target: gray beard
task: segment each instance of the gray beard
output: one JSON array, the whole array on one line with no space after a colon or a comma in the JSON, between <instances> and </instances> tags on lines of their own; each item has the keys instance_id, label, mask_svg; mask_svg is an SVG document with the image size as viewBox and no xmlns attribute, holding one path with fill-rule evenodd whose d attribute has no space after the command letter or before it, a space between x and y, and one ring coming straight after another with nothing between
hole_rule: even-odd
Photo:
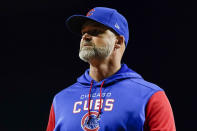
<instances>
[{"instance_id":1,"label":"gray beard","mask_svg":"<svg viewBox=\"0 0 197 131\"><path fill-rule=\"evenodd\" d=\"M105 47L99 47L99 48L94 46L92 47L93 46L89 47L82 47L79 52L79 55L80 59L84 61L85 62L87 62L94 58L101 59L103 59L107 57L111 54L113 48L114 47L109 45Z\"/></svg>"}]
</instances>

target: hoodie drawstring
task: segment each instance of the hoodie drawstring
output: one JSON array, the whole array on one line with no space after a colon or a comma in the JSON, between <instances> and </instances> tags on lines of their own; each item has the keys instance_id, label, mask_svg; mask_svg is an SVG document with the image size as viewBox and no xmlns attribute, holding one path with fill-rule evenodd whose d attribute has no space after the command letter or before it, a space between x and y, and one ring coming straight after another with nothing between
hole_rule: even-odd
<instances>
[{"instance_id":1,"label":"hoodie drawstring","mask_svg":"<svg viewBox=\"0 0 197 131\"><path fill-rule=\"evenodd\" d=\"M104 82L105 81L103 81L100 88L100 99L99 110L99 114L98 112L97 119L101 113L102 99L102 89ZM90 102L91 98L90 98L92 86L93 84L93 79L91 82L89 93L88 106L88 117L90 120Z\"/></svg>"},{"instance_id":2,"label":"hoodie drawstring","mask_svg":"<svg viewBox=\"0 0 197 131\"><path fill-rule=\"evenodd\" d=\"M90 99L92 98L90 98L92 86L93 84L93 79L91 82L89 93L88 106L88 116L90 119Z\"/></svg>"},{"instance_id":3,"label":"hoodie drawstring","mask_svg":"<svg viewBox=\"0 0 197 131\"><path fill-rule=\"evenodd\" d=\"M100 88L100 99L99 112L97 116L97 119L101 113L101 109L102 103L101 104L102 100L102 89L104 82L105 81L103 81Z\"/></svg>"}]
</instances>

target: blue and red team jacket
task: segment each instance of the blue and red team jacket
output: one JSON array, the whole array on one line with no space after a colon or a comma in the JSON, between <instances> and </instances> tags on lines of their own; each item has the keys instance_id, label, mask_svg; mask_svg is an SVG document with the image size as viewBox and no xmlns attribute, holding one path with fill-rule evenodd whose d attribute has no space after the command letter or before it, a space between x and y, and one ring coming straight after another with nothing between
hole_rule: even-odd
<instances>
[{"instance_id":1,"label":"blue and red team jacket","mask_svg":"<svg viewBox=\"0 0 197 131\"><path fill-rule=\"evenodd\" d=\"M115 131L176 131L174 119L172 109L164 90L156 85L146 81L138 74L129 68L128 68L126 64L122 64L121 68L118 72L111 76L99 82L94 81L89 75L89 69L87 69L83 75L78 78L76 83L63 90L55 95L51 108L48 122L47 131Z\"/></svg>"}]
</instances>

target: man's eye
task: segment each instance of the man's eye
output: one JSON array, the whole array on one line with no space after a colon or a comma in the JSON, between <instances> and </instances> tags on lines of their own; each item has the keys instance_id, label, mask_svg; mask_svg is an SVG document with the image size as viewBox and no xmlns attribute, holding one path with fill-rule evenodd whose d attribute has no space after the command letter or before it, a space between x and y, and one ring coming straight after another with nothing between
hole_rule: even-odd
<instances>
[{"instance_id":1,"label":"man's eye","mask_svg":"<svg viewBox=\"0 0 197 131\"><path fill-rule=\"evenodd\" d=\"M102 31L96 30L90 30L92 31L82 32L82 36L83 35L86 33L93 36L96 36L103 33Z\"/></svg>"},{"instance_id":2,"label":"man's eye","mask_svg":"<svg viewBox=\"0 0 197 131\"><path fill-rule=\"evenodd\" d=\"M97 35L101 34L101 32L97 30L93 30L88 33L93 36L97 36Z\"/></svg>"}]
</instances>

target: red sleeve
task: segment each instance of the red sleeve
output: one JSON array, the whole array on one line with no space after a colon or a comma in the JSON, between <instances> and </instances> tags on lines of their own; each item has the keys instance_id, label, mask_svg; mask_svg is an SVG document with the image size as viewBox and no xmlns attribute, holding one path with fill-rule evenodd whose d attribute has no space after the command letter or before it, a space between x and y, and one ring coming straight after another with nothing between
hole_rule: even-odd
<instances>
[{"instance_id":1,"label":"red sleeve","mask_svg":"<svg viewBox=\"0 0 197 131\"><path fill-rule=\"evenodd\" d=\"M53 104L52 104L50 112L48 124L47 129L47 131L53 131L53 130L55 127L55 116L54 111Z\"/></svg>"},{"instance_id":2,"label":"red sleeve","mask_svg":"<svg viewBox=\"0 0 197 131\"><path fill-rule=\"evenodd\" d=\"M144 126L144 130L147 131L176 131L175 123L173 114L171 106L167 97L163 91L160 91L151 96L150 100L148 102L146 109L146 118Z\"/></svg>"}]
</instances>

